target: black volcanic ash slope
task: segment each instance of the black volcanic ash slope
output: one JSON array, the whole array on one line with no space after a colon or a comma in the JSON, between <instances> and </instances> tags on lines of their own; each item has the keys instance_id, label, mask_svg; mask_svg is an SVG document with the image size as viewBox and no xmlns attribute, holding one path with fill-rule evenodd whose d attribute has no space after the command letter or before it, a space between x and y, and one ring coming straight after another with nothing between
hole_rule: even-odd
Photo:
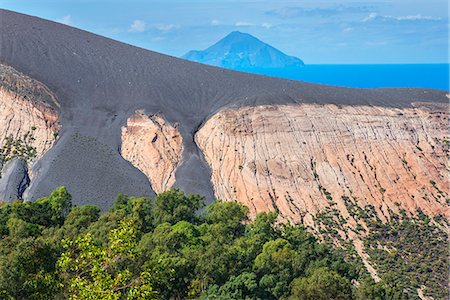
<instances>
[{"instance_id":1,"label":"black volcanic ash slope","mask_svg":"<svg viewBox=\"0 0 450 300\"><path fill-rule=\"evenodd\" d=\"M291 103L312 103L361 104L395 106L409 106L412 101L446 101L444 91L416 89L351 89L298 82L243 73L207 66L156 53L53 22L5 10L0 10L0 63L12 66L17 70L45 84L56 94L61 105L61 129L59 142L33 167L33 181L24 196L32 199L46 195L57 186L65 185L73 195L75 204L82 204L84 200L107 208L119 192L135 195L153 195L150 185L145 176L120 156L120 130L130 115L137 109L143 109L148 113L162 113L169 122L178 122L184 143L183 162L177 172L177 186L187 192L197 192L212 197L209 170L193 140L196 129L210 116L224 107L264 104Z\"/></svg>"}]
</instances>

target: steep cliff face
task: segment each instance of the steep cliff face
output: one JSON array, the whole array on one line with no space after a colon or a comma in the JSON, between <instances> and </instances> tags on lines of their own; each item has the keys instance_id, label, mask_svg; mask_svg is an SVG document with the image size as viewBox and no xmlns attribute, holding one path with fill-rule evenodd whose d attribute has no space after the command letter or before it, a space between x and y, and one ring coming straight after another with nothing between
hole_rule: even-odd
<instances>
[{"instance_id":1,"label":"steep cliff face","mask_svg":"<svg viewBox=\"0 0 450 300\"><path fill-rule=\"evenodd\" d=\"M401 109L365 106L303 105L260 106L224 110L210 118L197 133L196 140L212 170L212 181L217 197L226 200L236 200L247 205L253 214L260 211L278 211L284 219L316 226L314 220L318 214L331 208L348 221L347 226L353 227L357 224L349 211L349 199L361 208L371 204L379 216L385 221L389 219L391 214L404 210L409 214L415 214L418 209L432 216L446 214L449 189L448 184L448 148L449 144L447 104L415 104L415 108Z\"/></svg>"},{"instance_id":2,"label":"steep cliff face","mask_svg":"<svg viewBox=\"0 0 450 300\"><path fill-rule=\"evenodd\" d=\"M173 186L175 182L175 172L181 161L181 156L183 149L182 138L176 126L174 126L166 121L161 116L155 115L147 115L140 111L129 118L125 127L122 128L122 136L121 155L127 160L144 173L150 180L153 190L158 193L165 191Z\"/></svg>"},{"instance_id":3,"label":"steep cliff face","mask_svg":"<svg viewBox=\"0 0 450 300\"><path fill-rule=\"evenodd\" d=\"M8 66L0 65L0 153L3 161L8 161L15 157L19 157L27 161L33 162L37 160L54 144L59 128L57 123L59 115L58 112L58 104L55 97L45 85L22 74Z\"/></svg>"},{"instance_id":4,"label":"steep cliff face","mask_svg":"<svg viewBox=\"0 0 450 300\"><path fill-rule=\"evenodd\" d=\"M57 123L59 116L57 99L45 85L22 74L11 67L0 64L0 201L11 201L17 199L22 199L22 195L29 183L29 165L39 160L46 151L52 147L55 142L59 128Z\"/></svg>"}]
</instances>

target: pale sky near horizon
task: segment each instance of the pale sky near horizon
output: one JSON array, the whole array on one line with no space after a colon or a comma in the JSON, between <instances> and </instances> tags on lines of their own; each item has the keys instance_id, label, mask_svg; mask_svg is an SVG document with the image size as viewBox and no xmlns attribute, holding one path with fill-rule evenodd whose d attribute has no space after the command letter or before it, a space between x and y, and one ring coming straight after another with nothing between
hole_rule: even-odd
<instances>
[{"instance_id":1,"label":"pale sky near horizon","mask_svg":"<svg viewBox=\"0 0 450 300\"><path fill-rule=\"evenodd\" d=\"M236 30L252 34L288 54L298 56L308 64L389 63L441 63L448 62L448 37L449 29L448 4L446 0L414 1L399 0L389 1L267 1L262 0L256 1L217 0L213 1L121 1L91 0L0 0L0 7L56 21L148 49L178 57L190 50L201 50L211 45L230 32Z\"/></svg>"}]
</instances>

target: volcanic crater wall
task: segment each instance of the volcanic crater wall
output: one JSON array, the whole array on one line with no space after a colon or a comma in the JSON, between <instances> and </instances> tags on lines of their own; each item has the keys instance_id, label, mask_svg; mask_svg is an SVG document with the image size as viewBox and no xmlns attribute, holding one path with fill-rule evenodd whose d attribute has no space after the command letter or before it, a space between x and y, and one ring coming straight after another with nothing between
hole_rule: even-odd
<instances>
[{"instance_id":1,"label":"volcanic crater wall","mask_svg":"<svg viewBox=\"0 0 450 300\"><path fill-rule=\"evenodd\" d=\"M39 81L21 76L15 82L27 82L38 88L22 90L21 99L26 101L3 108L5 122L1 125L2 135L20 137L30 131L34 131L31 147L36 149L35 159L45 152L46 156L33 164L31 185L25 192L30 200L48 195L56 186L64 185L72 192L74 204L97 204L104 210L109 209L118 193L140 196L154 196L150 181L156 191L162 191L173 185L189 193L212 194L211 177L217 196L226 200L238 200L248 204L253 213L257 210L279 210L285 217L297 220L322 209L332 199L337 203L341 194L356 194L358 201L376 203L384 213L398 192L400 207L421 207L428 212L439 211L438 203L448 190L438 175L442 170L439 146L447 141L431 127L439 124L426 119L436 116L425 109L418 110L410 116L411 102L447 103L446 91L426 89L356 89L321 85L232 71L199 64L138 48L65 25L0 9L0 61ZM7 99L19 103L15 85L9 85ZM129 119L130 115L142 109L146 114ZM286 112L292 107L300 107L300 113ZM197 135L197 145L193 137L203 123L203 127ZM396 179L404 171L408 177ZM427 189L427 196L416 188ZM436 195L437 189L442 190L441 198ZM414 132L402 125L405 121ZM55 145L54 137L58 131L58 141ZM391 132L393 137L381 137ZM244 130L253 131L245 136ZM163 121L155 116L165 116ZM179 132L181 137L173 138Z\"/></svg>"},{"instance_id":2,"label":"volcanic crater wall","mask_svg":"<svg viewBox=\"0 0 450 300\"><path fill-rule=\"evenodd\" d=\"M217 198L228 200L236 200L248 206L252 214L261 211L277 211L286 219L313 225L313 216L330 206L336 206L343 217L350 217L341 195L355 198L359 206L373 205L380 216L387 220L392 212L398 213L401 208L413 215L418 208L430 215L445 214L447 208L449 169L447 164L449 143L447 104L428 104L415 103L416 108L403 109L366 106L313 105L309 104L298 105L258 106L224 110L211 117L196 134L196 140L212 170L212 180Z\"/></svg>"}]
</instances>

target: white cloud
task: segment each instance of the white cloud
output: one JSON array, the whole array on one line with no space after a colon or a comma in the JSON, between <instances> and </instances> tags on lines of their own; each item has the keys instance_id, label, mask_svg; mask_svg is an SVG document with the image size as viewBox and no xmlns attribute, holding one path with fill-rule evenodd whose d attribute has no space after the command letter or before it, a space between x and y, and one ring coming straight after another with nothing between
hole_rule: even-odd
<instances>
[{"instance_id":1,"label":"white cloud","mask_svg":"<svg viewBox=\"0 0 450 300\"><path fill-rule=\"evenodd\" d=\"M152 38L153 39L150 41L154 42L158 42L163 41L167 38L163 37L158 37L160 36Z\"/></svg>"},{"instance_id":2,"label":"white cloud","mask_svg":"<svg viewBox=\"0 0 450 300\"><path fill-rule=\"evenodd\" d=\"M373 12L361 21L366 22L374 21L375 19L384 20L408 21L417 21L426 20L431 21L436 20L440 20L440 18L437 18L429 16L422 16L421 14L413 15L400 16L382 15Z\"/></svg>"},{"instance_id":3,"label":"white cloud","mask_svg":"<svg viewBox=\"0 0 450 300\"><path fill-rule=\"evenodd\" d=\"M378 14L373 12L372 13L371 12L368 16L361 21L365 22L368 22L373 20L377 18L378 16Z\"/></svg>"},{"instance_id":4,"label":"white cloud","mask_svg":"<svg viewBox=\"0 0 450 300\"><path fill-rule=\"evenodd\" d=\"M254 26L255 24L250 22L244 21L239 21L235 23L235 26L239 27L250 26Z\"/></svg>"},{"instance_id":5,"label":"white cloud","mask_svg":"<svg viewBox=\"0 0 450 300\"><path fill-rule=\"evenodd\" d=\"M368 41L363 44L366 46L371 47L375 47L384 46L388 44L388 42L386 41Z\"/></svg>"},{"instance_id":6,"label":"white cloud","mask_svg":"<svg viewBox=\"0 0 450 300\"><path fill-rule=\"evenodd\" d=\"M144 21L140 20L134 20L130 27L128 31L131 32L144 32L146 29L146 23Z\"/></svg>"},{"instance_id":7,"label":"white cloud","mask_svg":"<svg viewBox=\"0 0 450 300\"><path fill-rule=\"evenodd\" d=\"M163 32L171 31L171 30L179 28L179 26L175 24L156 24L158 25L154 25L153 27L160 31L165 31Z\"/></svg>"},{"instance_id":8,"label":"white cloud","mask_svg":"<svg viewBox=\"0 0 450 300\"><path fill-rule=\"evenodd\" d=\"M217 19L212 19L214 20L211 20L210 24L213 26L217 26L223 23L221 21Z\"/></svg>"},{"instance_id":9,"label":"white cloud","mask_svg":"<svg viewBox=\"0 0 450 300\"><path fill-rule=\"evenodd\" d=\"M351 27L347 27L342 30L343 33L348 33L353 31L355 29Z\"/></svg>"},{"instance_id":10,"label":"white cloud","mask_svg":"<svg viewBox=\"0 0 450 300\"><path fill-rule=\"evenodd\" d=\"M396 17L397 20L438 20L441 18L436 18L429 16L423 16L420 14L416 14L418 15L412 15Z\"/></svg>"},{"instance_id":11,"label":"white cloud","mask_svg":"<svg viewBox=\"0 0 450 300\"><path fill-rule=\"evenodd\" d=\"M72 23L71 16L69 15L67 15L65 16L60 19L59 19L55 21L66 25L72 25Z\"/></svg>"},{"instance_id":12,"label":"white cloud","mask_svg":"<svg viewBox=\"0 0 450 300\"><path fill-rule=\"evenodd\" d=\"M237 21L234 25L237 27L247 27L256 26L260 26L264 28L269 29L273 27L273 24L266 22L260 24L254 23L247 21Z\"/></svg>"},{"instance_id":13,"label":"white cloud","mask_svg":"<svg viewBox=\"0 0 450 300\"><path fill-rule=\"evenodd\" d=\"M145 22L141 20L135 20L131 25L128 31L131 32L143 32L150 29L155 29L162 32L168 32L174 29L176 29L180 27L179 25L173 24L148 24Z\"/></svg>"},{"instance_id":14,"label":"white cloud","mask_svg":"<svg viewBox=\"0 0 450 300\"><path fill-rule=\"evenodd\" d=\"M327 6L321 5L318 7L313 8L294 6L295 7L290 6L272 10L266 11L265 14L281 18L309 17L313 16L328 17L337 15L350 14L357 14L369 12L374 5L346 5L343 4L339 5L325 5Z\"/></svg>"},{"instance_id":15,"label":"white cloud","mask_svg":"<svg viewBox=\"0 0 450 300\"><path fill-rule=\"evenodd\" d=\"M111 29L110 33L113 34L118 34L124 31L122 30L124 29L121 29L117 27L116 27L112 29Z\"/></svg>"}]
</instances>

